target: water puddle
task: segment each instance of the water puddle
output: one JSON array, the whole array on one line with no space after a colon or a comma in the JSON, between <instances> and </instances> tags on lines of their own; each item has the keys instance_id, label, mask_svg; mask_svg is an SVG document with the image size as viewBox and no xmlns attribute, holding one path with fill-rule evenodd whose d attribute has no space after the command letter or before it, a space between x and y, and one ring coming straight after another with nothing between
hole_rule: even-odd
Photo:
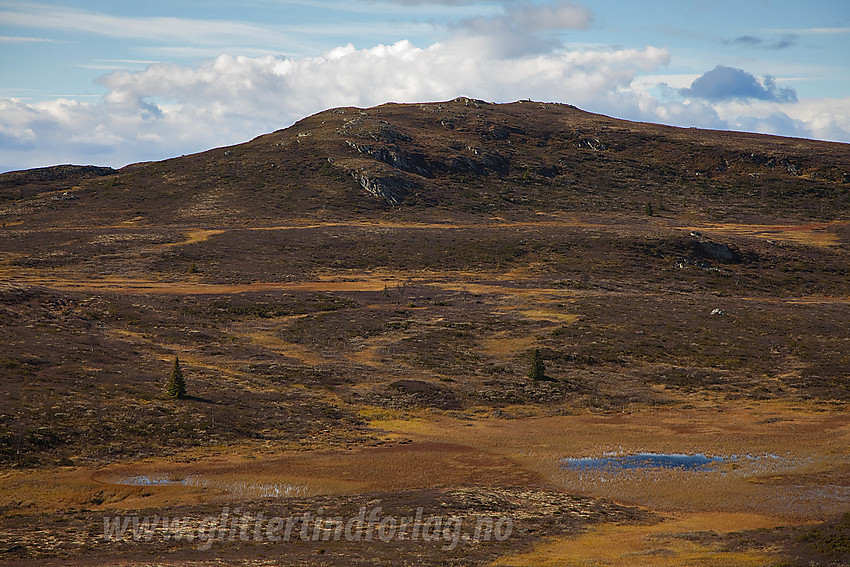
<instances>
[{"instance_id":1,"label":"water puddle","mask_svg":"<svg viewBox=\"0 0 850 567\"><path fill-rule=\"evenodd\" d=\"M708 470L712 465L724 462L724 457L708 456L701 454L688 455L681 454L640 453L638 454L608 456L600 458L566 458L561 460L563 466L568 469L583 471L602 471L615 472L619 470L646 469Z\"/></svg>"},{"instance_id":2,"label":"water puddle","mask_svg":"<svg viewBox=\"0 0 850 567\"><path fill-rule=\"evenodd\" d=\"M710 509L743 509L754 512L792 514L823 517L845 511L850 499L850 486L825 483L815 473L829 468L825 457L767 453L754 455L748 454L713 455L709 453L680 453L628 452L620 450L596 456L569 457L558 459L558 478L566 490L659 508L681 506L681 502Z\"/></svg>"},{"instance_id":3,"label":"water puddle","mask_svg":"<svg viewBox=\"0 0 850 567\"><path fill-rule=\"evenodd\" d=\"M229 480L205 478L195 475L176 477L172 475L132 475L109 480L112 484L136 486L151 486L149 487L180 485L190 487L207 488L225 492L229 497L246 498L273 498L314 496L319 492L305 484L275 483L266 483L242 480Z\"/></svg>"},{"instance_id":4,"label":"water puddle","mask_svg":"<svg viewBox=\"0 0 850 567\"><path fill-rule=\"evenodd\" d=\"M188 477L177 479L167 476L136 475L136 476L123 477L110 482L114 484L136 486L155 486L178 485L196 485L195 481L198 477Z\"/></svg>"}]
</instances>

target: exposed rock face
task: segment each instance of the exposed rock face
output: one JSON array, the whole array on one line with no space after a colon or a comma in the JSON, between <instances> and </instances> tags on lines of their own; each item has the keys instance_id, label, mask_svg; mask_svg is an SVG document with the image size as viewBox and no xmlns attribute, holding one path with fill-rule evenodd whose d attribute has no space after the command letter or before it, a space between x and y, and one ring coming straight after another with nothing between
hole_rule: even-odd
<instances>
[{"instance_id":1,"label":"exposed rock face","mask_svg":"<svg viewBox=\"0 0 850 567\"><path fill-rule=\"evenodd\" d=\"M437 105L420 105L420 110L441 115L435 123L429 116L426 126L440 124L451 129L457 124L461 129L460 137L467 137L465 145L456 141L447 145L432 146L433 131L425 129L426 137L421 139L397 124L381 119L377 119L362 111L343 121L336 134L343 137L346 144L362 156L366 156L397 171L361 163L352 164L345 168L371 194L396 205L412 187L428 186L424 179L433 179L445 174L485 176L495 173L504 177L510 173L511 161L505 154L512 154L510 137L522 134L522 129L508 124L495 124L478 112L492 105L483 101L461 97L450 102ZM365 170L375 170L374 174L367 174L364 181L360 172ZM421 124L414 124L413 128L423 132ZM347 110L339 110L340 114L353 114ZM423 178L422 183L417 182L414 176ZM475 141L469 139L470 135L477 137ZM501 152L495 149L496 145L502 148Z\"/></svg>"},{"instance_id":2,"label":"exposed rock face","mask_svg":"<svg viewBox=\"0 0 850 567\"><path fill-rule=\"evenodd\" d=\"M350 146L354 148L360 153L368 155L384 163L401 170L430 178L433 177L433 173L427 163L424 156L420 153L409 153L397 147L383 148L365 144L358 144L352 141L346 141Z\"/></svg>"},{"instance_id":3,"label":"exposed rock face","mask_svg":"<svg viewBox=\"0 0 850 567\"><path fill-rule=\"evenodd\" d=\"M501 175L506 175L510 169L510 161L506 158L497 153L489 152L485 152L479 149L471 148L469 149L478 159L466 155L460 154L451 157L447 163L435 159L431 161L431 168L436 171L457 174L472 173L478 175L486 175L490 172L495 172Z\"/></svg>"},{"instance_id":4,"label":"exposed rock face","mask_svg":"<svg viewBox=\"0 0 850 567\"><path fill-rule=\"evenodd\" d=\"M508 159L497 153L486 153L481 157L482 164L487 168L504 175L508 174L510 167L510 162Z\"/></svg>"},{"instance_id":5,"label":"exposed rock face","mask_svg":"<svg viewBox=\"0 0 850 567\"><path fill-rule=\"evenodd\" d=\"M804 167L796 163L787 157L777 156L770 156L754 153L742 157L742 159L761 166L765 166L771 168L781 168L793 175L797 176L802 175Z\"/></svg>"},{"instance_id":6,"label":"exposed rock face","mask_svg":"<svg viewBox=\"0 0 850 567\"><path fill-rule=\"evenodd\" d=\"M705 259L717 261L725 263L740 263L742 259L739 253L728 246L702 239L693 241L692 248L697 255Z\"/></svg>"},{"instance_id":7,"label":"exposed rock face","mask_svg":"<svg viewBox=\"0 0 850 567\"><path fill-rule=\"evenodd\" d=\"M490 128L488 135L489 139L500 141L509 139L510 135L510 130L507 128L499 125L495 125Z\"/></svg>"},{"instance_id":8,"label":"exposed rock face","mask_svg":"<svg viewBox=\"0 0 850 567\"><path fill-rule=\"evenodd\" d=\"M413 183L402 177L374 176L367 172L363 171L354 175L361 186L368 192L374 196L383 199L388 205L398 205L404 198L415 186Z\"/></svg>"},{"instance_id":9,"label":"exposed rock face","mask_svg":"<svg viewBox=\"0 0 850 567\"><path fill-rule=\"evenodd\" d=\"M455 173L473 173L479 175L483 175L485 171L482 165L476 161L466 156L454 156L448 166L448 171Z\"/></svg>"},{"instance_id":10,"label":"exposed rock face","mask_svg":"<svg viewBox=\"0 0 850 567\"><path fill-rule=\"evenodd\" d=\"M510 169L510 160L495 152L488 152L478 148L467 148L478 159L460 154L452 157L447 164L437 159L428 159L423 153L414 151L406 151L395 145L388 147L379 147L369 144L359 144L351 140L347 140L348 145L360 153L371 157L396 169L428 178L435 178L435 172L460 173L472 173L478 175L486 175L490 172L495 172L501 175L506 175Z\"/></svg>"}]
</instances>

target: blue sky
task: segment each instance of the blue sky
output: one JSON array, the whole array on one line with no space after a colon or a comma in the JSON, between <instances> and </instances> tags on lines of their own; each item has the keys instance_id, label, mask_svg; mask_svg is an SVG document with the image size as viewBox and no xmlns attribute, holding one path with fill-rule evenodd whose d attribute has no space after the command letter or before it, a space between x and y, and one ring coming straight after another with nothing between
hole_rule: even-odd
<instances>
[{"instance_id":1,"label":"blue sky","mask_svg":"<svg viewBox=\"0 0 850 567\"><path fill-rule=\"evenodd\" d=\"M585 0L250 0L237 2L184 0L131 2L0 0L0 171L63 163L88 163L119 166L138 161L166 158L242 141L287 126L307 115L335 106L442 100L462 95L499 102L528 98L563 102L616 117L686 126L740 130L850 142L850 3L845 0L674 0L645 1Z\"/></svg>"}]
</instances>

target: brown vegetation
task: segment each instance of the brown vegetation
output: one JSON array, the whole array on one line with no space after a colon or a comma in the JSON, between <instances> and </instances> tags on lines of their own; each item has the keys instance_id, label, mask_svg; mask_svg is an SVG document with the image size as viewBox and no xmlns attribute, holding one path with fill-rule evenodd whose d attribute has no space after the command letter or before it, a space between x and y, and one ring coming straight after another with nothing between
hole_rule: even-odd
<instances>
[{"instance_id":1,"label":"brown vegetation","mask_svg":"<svg viewBox=\"0 0 850 567\"><path fill-rule=\"evenodd\" d=\"M767 562L784 548L787 560L805 562L831 545L849 483L847 403L850 395L850 203L846 181L850 149L842 144L626 123L555 104L492 105L461 98L448 103L331 110L242 145L118 170L56 169L0 175L0 278L0 457L3 491L0 530L10 560L131 561L159 552L151 546L100 552L86 545L38 553L25 524L45 512L57 513L51 538L93 529L100 512L117 508L205 513L232 496L225 483L308 483L314 492L268 506L310 506L338 493L343 507L378 498L402 509L416 499L449 506L459 490L541 490L547 500L582 495L670 513L676 529L687 530L695 512L713 512L715 536L647 548L644 539L668 525L601 527L585 536L600 541L633 538L612 561L639 552L663 565L719 553L717 560ZM669 475L666 491L650 492L653 480L636 477L614 485L570 477L558 468L558 459L622 450L784 455L791 466L717 478ZM578 543L574 535L588 523L575 515L563 525L538 518L533 497L509 509L536 519L507 543L429 559L473 564L528 551L511 562L557 561ZM144 488L112 484L107 477L135 470L210 477L219 485ZM401 544L385 549L335 550L338 564L403 559L427 565L429 549ZM831 518L823 528L797 541L786 532L738 546L729 531ZM162 395L175 356L190 379L190 396L176 403ZM649 514L589 499L600 510L593 522L649 520ZM292 562L321 562L317 547L282 550ZM224 553L233 564L267 553L251 546ZM548 381L528 378L531 352L538 352ZM174 561L205 559L183 548Z\"/></svg>"}]
</instances>

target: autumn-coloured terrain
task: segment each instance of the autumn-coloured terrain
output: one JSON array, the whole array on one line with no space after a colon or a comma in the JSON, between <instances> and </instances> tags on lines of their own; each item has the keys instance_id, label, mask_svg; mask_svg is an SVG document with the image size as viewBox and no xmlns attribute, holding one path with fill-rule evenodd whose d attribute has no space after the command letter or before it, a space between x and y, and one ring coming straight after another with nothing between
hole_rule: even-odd
<instances>
[{"instance_id":1,"label":"autumn-coloured terrain","mask_svg":"<svg viewBox=\"0 0 850 567\"><path fill-rule=\"evenodd\" d=\"M847 525L850 508L850 196L850 147L844 144L629 123L550 103L493 104L459 98L451 102L329 110L245 144L123 169L62 167L0 174L0 560L11 564L182 565L370 564L631 565L827 565L848 562ZM256 542L234 538L201 550L197 541L105 539L103 519L117 516L206 518L226 507L284 516L320 508L348 519L364 506L400 517L416 513L512 519L512 532L503 540L438 540ZM580 473L564 467L562 459L639 454L706 454L725 459L713 469ZM171 400L163 395L175 356L180 360L190 396ZM543 380L528 377L534 351L546 366Z\"/></svg>"}]
</instances>

